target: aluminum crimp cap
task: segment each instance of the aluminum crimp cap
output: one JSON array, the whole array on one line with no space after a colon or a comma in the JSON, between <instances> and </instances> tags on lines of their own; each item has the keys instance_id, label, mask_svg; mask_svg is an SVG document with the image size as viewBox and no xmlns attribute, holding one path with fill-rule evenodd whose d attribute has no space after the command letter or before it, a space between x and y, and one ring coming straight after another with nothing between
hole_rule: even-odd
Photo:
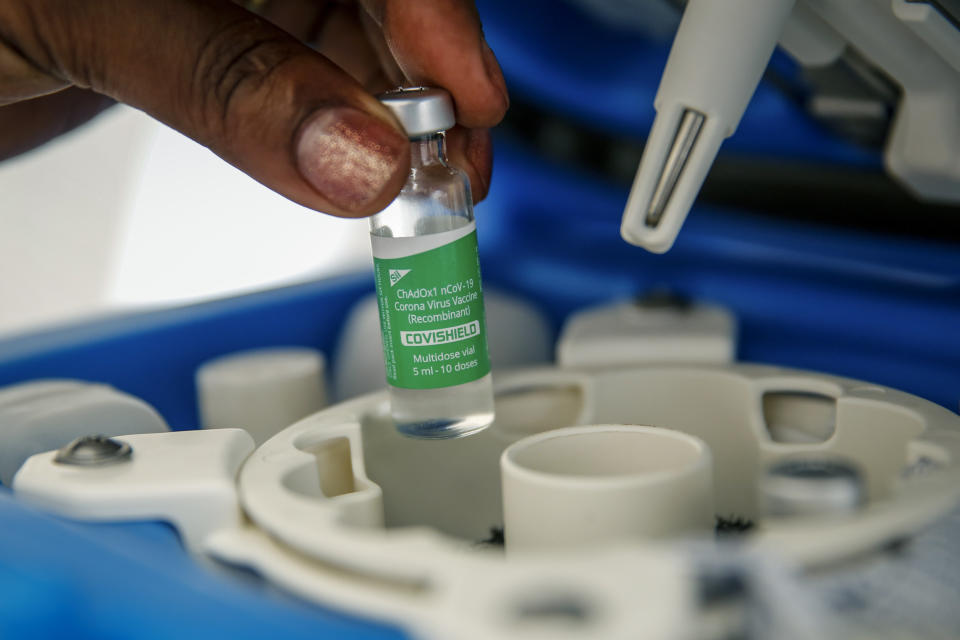
<instances>
[{"instance_id":1,"label":"aluminum crimp cap","mask_svg":"<svg viewBox=\"0 0 960 640\"><path fill-rule=\"evenodd\" d=\"M445 89L425 87L415 87L413 88L401 88L380 94L377 97L395 116L404 128L409 138L413 139L447 130L453 127L456 123L452 98Z\"/></svg>"}]
</instances>

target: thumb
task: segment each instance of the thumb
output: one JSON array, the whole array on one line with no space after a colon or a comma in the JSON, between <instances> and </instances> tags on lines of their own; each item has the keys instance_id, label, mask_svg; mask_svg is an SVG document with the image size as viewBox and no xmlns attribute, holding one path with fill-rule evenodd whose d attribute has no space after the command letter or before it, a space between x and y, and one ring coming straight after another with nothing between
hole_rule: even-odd
<instances>
[{"instance_id":1,"label":"thumb","mask_svg":"<svg viewBox=\"0 0 960 640\"><path fill-rule=\"evenodd\" d=\"M383 209L402 188L409 166L409 142L390 113L340 68L284 32L226 0L170 0L162 3L136 0L13 0L0 6L0 21L30 63L62 81L89 88L141 109L197 141L270 188L307 207L346 217L367 215Z\"/></svg>"}]
</instances>

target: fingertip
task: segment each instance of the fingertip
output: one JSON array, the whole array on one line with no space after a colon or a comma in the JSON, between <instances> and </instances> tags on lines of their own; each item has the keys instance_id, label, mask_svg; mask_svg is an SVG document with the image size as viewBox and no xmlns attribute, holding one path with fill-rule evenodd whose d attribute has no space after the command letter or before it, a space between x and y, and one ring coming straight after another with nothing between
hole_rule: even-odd
<instances>
[{"instance_id":1,"label":"fingertip","mask_svg":"<svg viewBox=\"0 0 960 640\"><path fill-rule=\"evenodd\" d=\"M402 188L409 166L409 143L403 133L383 120L352 107L338 106L318 110L306 117L297 134L295 145L295 160L298 171L307 183L332 205L327 212L344 217L362 217L376 212L387 206Z\"/></svg>"},{"instance_id":2,"label":"fingertip","mask_svg":"<svg viewBox=\"0 0 960 640\"><path fill-rule=\"evenodd\" d=\"M480 22L473 4L462 0L426 0L418 3L388 2L383 24L385 36L398 63L409 80L426 85L443 87L452 94L456 106L458 123L469 128L483 128L495 126L503 117L509 105L509 99L503 75L495 56L483 36Z\"/></svg>"},{"instance_id":3,"label":"fingertip","mask_svg":"<svg viewBox=\"0 0 960 640\"><path fill-rule=\"evenodd\" d=\"M451 164L467 173L470 180L472 198L475 203L482 201L488 193L492 174L493 156L492 140L489 129L466 129L462 127L457 127L448 133L448 154Z\"/></svg>"},{"instance_id":4,"label":"fingertip","mask_svg":"<svg viewBox=\"0 0 960 640\"><path fill-rule=\"evenodd\" d=\"M481 52L487 76L491 83L498 91L500 95L500 113L497 122L505 115L510 103L509 95L505 79L501 68L494 53L487 42L485 38L481 38Z\"/></svg>"},{"instance_id":5,"label":"fingertip","mask_svg":"<svg viewBox=\"0 0 960 640\"><path fill-rule=\"evenodd\" d=\"M479 54L475 59L481 64L464 65L464 69L472 65L480 71L473 74L473 80L465 83L465 76L455 75L438 83L450 91L456 104L458 123L472 130L481 130L497 125L504 117L510 105L508 89L502 71L494 53L481 36Z\"/></svg>"},{"instance_id":6,"label":"fingertip","mask_svg":"<svg viewBox=\"0 0 960 640\"><path fill-rule=\"evenodd\" d=\"M493 163L493 148L492 139L489 129L473 129L468 132L467 156L481 178L478 189L474 189L474 202L481 202L488 194L491 182Z\"/></svg>"}]
</instances>

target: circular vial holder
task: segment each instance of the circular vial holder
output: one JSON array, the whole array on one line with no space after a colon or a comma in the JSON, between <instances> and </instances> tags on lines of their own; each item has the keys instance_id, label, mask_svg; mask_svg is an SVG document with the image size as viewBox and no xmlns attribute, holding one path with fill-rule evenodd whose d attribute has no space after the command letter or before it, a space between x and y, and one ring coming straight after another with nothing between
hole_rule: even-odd
<instances>
[{"instance_id":1,"label":"circular vial holder","mask_svg":"<svg viewBox=\"0 0 960 640\"><path fill-rule=\"evenodd\" d=\"M326 404L325 359L321 353L313 349L302 347L277 347L236 352L207 362L197 370L196 379L202 428L241 428L248 431L257 444L261 444L287 426L323 408Z\"/></svg>"},{"instance_id":2,"label":"circular vial holder","mask_svg":"<svg viewBox=\"0 0 960 640\"><path fill-rule=\"evenodd\" d=\"M714 522L712 460L709 448L698 438L679 432L652 427L619 425L596 425L572 427L545 432L520 440L505 450L500 461L501 467L506 546L509 552L544 549L583 548L625 539L658 539L684 534L709 533Z\"/></svg>"}]
</instances>

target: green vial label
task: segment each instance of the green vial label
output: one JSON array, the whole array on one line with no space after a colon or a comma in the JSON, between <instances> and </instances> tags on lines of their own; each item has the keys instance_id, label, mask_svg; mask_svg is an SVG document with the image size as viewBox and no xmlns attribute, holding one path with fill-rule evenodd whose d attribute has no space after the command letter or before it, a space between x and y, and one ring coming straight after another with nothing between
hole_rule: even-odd
<instances>
[{"instance_id":1,"label":"green vial label","mask_svg":"<svg viewBox=\"0 0 960 640\"><path fill-rule=\"evenodd\" d=\"M475 222L456 230L411 238L372 237L376 286L380 316L387 380L391 386L412 389L429 389L453 386L477 380L490 371L480 276Z\"/></svg>"}]
</instances>

